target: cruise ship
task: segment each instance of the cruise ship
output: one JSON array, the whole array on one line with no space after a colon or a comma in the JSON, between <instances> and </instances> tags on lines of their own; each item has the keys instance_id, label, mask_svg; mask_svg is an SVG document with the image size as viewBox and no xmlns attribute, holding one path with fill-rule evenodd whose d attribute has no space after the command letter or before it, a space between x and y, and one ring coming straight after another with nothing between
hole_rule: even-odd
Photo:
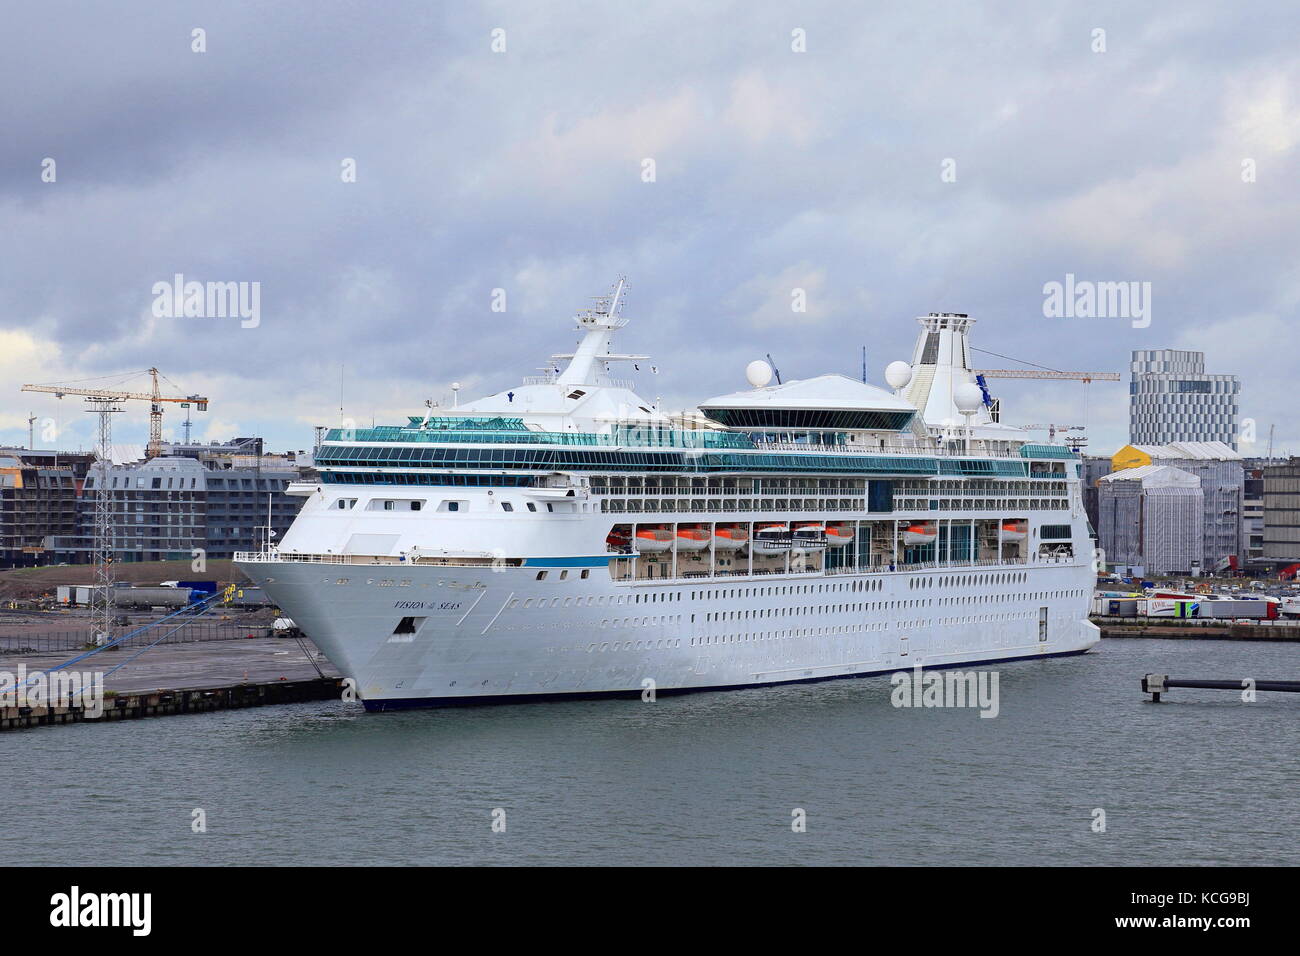
<instances>
[{"instance_id":1,"label":"cruise ship","mask_svg":"<svg viewBox=\"0 0 1300 956\"><path fill-rule=\"evenodd\" d=\"M1076 453L1004 424L969 364L970 317L946 312L923 315L912 361L889 364L882 388L836 373L783 382L760 360L742 371L747 388L703 401L690 413L667 414L615 372L648 356L616 353L612 338L625 324L622 282L575 318L581 336L573 353L553 356L546 373L487 397L410 416L406 424L329 430L315 452L319 481L290 486L306 502L278 546L235 559L349 679L368 710L469 702L740 688L1086 653L1100 634L1087 618L1095 574Z\"/></svg>"}]
</instances>

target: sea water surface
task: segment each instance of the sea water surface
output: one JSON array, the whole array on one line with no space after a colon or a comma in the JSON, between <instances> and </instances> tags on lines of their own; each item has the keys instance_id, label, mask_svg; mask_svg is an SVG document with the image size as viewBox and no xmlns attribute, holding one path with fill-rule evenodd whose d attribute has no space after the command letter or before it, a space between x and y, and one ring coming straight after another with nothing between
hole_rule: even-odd
<instances>
[{"instance_id":1,"label":"sea water surface","mask_svg":"<svg viewBox=\"0 0 1300 956\"><path fill-rule=\"evenodd\" d=\"M1148 671L1179 677L1283 679L1300 677L1300 647L1260 643L1110 639L1086 656L999 665L999 715L981 719L977 710L894 708L888 677L634 700L574 701L367 714L356 704L328 702L94 725L43 728L0 735L6 772L0 785L0 863L181 865L396 864L962 864L1300 864L1300 695L1260 693L1252 704L1230 691L1173 690L1156 706L1140 691L1139 678ZM194 832L195 810L201 810L207 832ZM804 813L805 831L791 827L798 809Z\"/></svg>"}]
</instances>

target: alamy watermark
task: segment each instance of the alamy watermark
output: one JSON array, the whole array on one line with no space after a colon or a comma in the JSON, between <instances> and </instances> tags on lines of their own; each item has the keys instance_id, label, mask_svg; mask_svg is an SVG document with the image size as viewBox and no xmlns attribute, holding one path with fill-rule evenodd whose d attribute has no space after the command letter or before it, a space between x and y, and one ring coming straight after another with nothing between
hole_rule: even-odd
<instances>
[{"instance_id":1,"label":"alamy watermark","mask_svg":"<svg viewBox=\"0 0 1300 956\"><path fill-rule=\"evenodd\" d=\"M152 314L158 318L216 318L239 317L241 328L257 328L260 324L260 281L223 282L211 281L204 283L196 281L185 282L183 274L177 273L171 281L165 280L154 283L151 290L153 295Z\"/></svg>"},{"instance_id":2,"label":"alamy watermark","mask_svg":"<svg viewBox=\"0 0 1300 956\"><path fill-rule=\"evenodd\" d=\"M49 919L51 926L58 928L99 927L115 927L130 928L134 937L150 936L152 894L147 892L99 893L83 892L74 884L67 893L56 893L50 899L51 911Z\"/></svg>"},{"instance_id":3,"label":"alamy watermark","mask_svg":"<svg viewBox=\"0 0 1300 956\"><path fill-rule=\"evenodd\" d=\"M0 670L0 707L38 708L82 706L85 717L96 718L103 715L103 673L96 671L39 671L29 674L25 664L19 664L17 673Z\"/></svg>"},{"instance_id":4,"label":"alamy watermark","mask_svg":"<svg viewBox=\"0 0 1300 956\"><path fill-rule=\"evenodd\" d=\"M897 708L979 708L981 718L995 718L999 712L999 673L995 671L963 671L953 670L924 672L920 664L910 673L906 671L895 672L891 677L891 704Z\"/></svg>"},{"instance_id":5,"label":"alamy watermark","mask_svg":"<svg viewBox=\"0 0 1300 956\"><path fill-rule=\"evenodd\" d=\"M1064 282L1050 281L1043 285L1043 315L1049 318L1129 318L1133 328L1147 328L1151 321L1152 298L1151 282L1125 281L1096 282L1089 280L1076 280L1074 273L1067 273Z\"/></svg>"}]
</instances>

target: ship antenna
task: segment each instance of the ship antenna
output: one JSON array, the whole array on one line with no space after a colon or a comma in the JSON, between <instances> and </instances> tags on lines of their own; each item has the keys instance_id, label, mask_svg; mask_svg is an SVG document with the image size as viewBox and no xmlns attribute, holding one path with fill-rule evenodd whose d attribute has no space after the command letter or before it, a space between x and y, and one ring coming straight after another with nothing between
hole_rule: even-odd
<instances>
[{"instance_id":1,"label":"ship antenna","mask_svg":"<svg viewBox=\"0 0 1300 956\"><path fill-rule=\"evenodd\" d=\"M607 314L612 317L618 314L618 311L621 306L621 296L625 286L625 277L620 277L616 285Z\"/></svg>"}]
</instances>

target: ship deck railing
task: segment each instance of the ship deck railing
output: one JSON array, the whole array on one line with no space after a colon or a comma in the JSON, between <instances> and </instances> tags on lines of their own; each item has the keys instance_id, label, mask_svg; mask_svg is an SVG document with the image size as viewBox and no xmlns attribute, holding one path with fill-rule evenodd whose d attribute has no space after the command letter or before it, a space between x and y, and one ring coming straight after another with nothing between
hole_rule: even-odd
<instances>
[{"instance_id":1,"label":"ship deck railing","mask_svg":"<svg viewBox=\"0 0 1300 956\"><path fill-rule=\"evenodd\" d=\"M636 577L628 573L615 573L614 580L622 583L653 584L676 580L682 581L774 575L784 576L886 574L923 570L981 568L1021 567L1027 565L1074 564L1073 556L1039 556L1031 561L1023 558L985 559L963 559L889 564L849 565L832 568L817 567L802 570L778 568L756 568L751 571L686 571L673 578ZM375 556L263 551L259 552L235 552L234 562L247 564L290 563L360 566L520 567L525 559L483 555L427 555ZM611 560L632 558L636 556L623 553L610 553Z\"/></svg>"},{"instance_id":2,"label":"ship deck railing","mask_svg":"<svg viewBox=\"0 0 1300 956\"><path fill-rule=\"evenodd\" d=\"M1009 558L1003 560L993 559L956 559L952 560L903 563L897 563L893 565L847 566L827 569L825 573L829 575L875 573L891 573L921 570L981 568L992 568L1016 566L1023 566L1028 563L1025 559Z\"/></svg>"},{"instance_id":3,"label":"ship deck railing","mask_svg":"<svg viewBox=\"0 0 1300 956\"><path fill-rule=\"evenodd\" d=\"M378 566L400 566L495 567L513 567L522 566L524 558L508 558L488 553L470 554L456 554L406 553L398 555L376 555L288 552L274 551L236 552L233 560L237 563L253 564L284 563Z\"/></svg>"},{"instance_id":4,"label":"ship deck railing","mask_svg":"<svg viewBox=\"0 0 1300 956\"><path fill-rule=\"evenodd\" d=\"M735 487L700 487L689 485L654 485L646 487L623 487L593 483L590 487L591 494L630 497L661 497L665 496L708 497L763 497L767 498L784 497L866 497L867 489L861 486L836 486L820 488L810 486L787 488L746 489Z\"/></svg>"},{"instance_id":5,"label":"ship deck railing","mask_svg":"<svg viewBox=\"0 0 1300 956\"><path fill-rule=\"evenodd\" d=\"M978 439L967 445L960 441L944 442L911 442L881 441L857 443L831 444L779 441L754 440L755 449L764 451L799 452L814 452L824 454L920 455L945 458L956 457L1019 459L1021 443L996 443L989 445Z\"/></svg>"},{"instance_id":6,"label":"ship deck railing","mask_svg":"<svg viewBox=\"0 0 1300 956\"><path fill-rule=\"evenodd\" d=\"M781 503L763 504L761 500L749 499L749 508L741 506L747 499L719 498L716 507L707 507L707 501L691 500L689 508L662 507L659 499L630 498L626 500L611 498L601 502L600 513L609 515L636 514L696 515L713 513L826 512L855 514L865 521L912 520L917 514L934 515L946 511L976 512L1001 511L1069 511L1069 503L1064 499L973 499L957 507L931 509L927 505L899 506L892 512L869 511L863 503L840 504L821 501L800 502L781 499ZM689 518L683 520L709 520Z\"/></svg>"},{"instance_id":7,"label":"ship deck railing","mask_svg":"<svg viewBox=\"0 0 1300 956\"><path fill-rule=\"evenodd\" d=\"M688 485L652 485L644 487L631 487L592 483L588 488L593 495L627 497L745 497L768 498L807 497L866 497L867 489L860 486L839 486L817 487L807 486L748 488L725 486L704 487ZM1047 482L1035 483L1026 482L1026 488L983 488L963 487L955 489L901 489L895 492L894 498L986 498L1059 497L1068 493L1064 481L1052 482L1063 487L1048 488ZM576 483L555 482L554 487L583 487Z\"/></svg>"}]
</instances>

